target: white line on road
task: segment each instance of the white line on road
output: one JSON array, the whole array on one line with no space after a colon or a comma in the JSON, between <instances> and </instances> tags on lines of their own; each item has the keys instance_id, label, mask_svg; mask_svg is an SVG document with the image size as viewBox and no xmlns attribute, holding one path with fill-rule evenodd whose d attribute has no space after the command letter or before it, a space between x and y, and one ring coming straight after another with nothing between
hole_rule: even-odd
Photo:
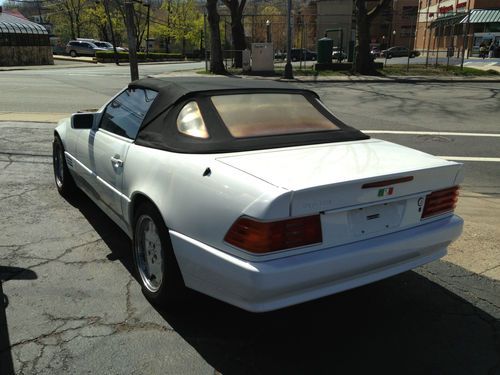
<instances>
[{"instance_id":1,"label":"white line on road","mask_svg":"<svg viewBox=\"0 0 500 375\"><path fill-rule=\"evenodd\" d=\"M403 131L381 130L362 130L362 132L374 134L388 134L411 135L426 135L449 136L463 136L484 137L500 137L500 133L474 133L452 132L443 132L421 131Z\"/></svg>"},{"instance_id":2,"label":"white line on road","mask_svg":"<svg viewBox=\"0 0 500 375\"><path fill-rule=\"evenodd\" d=\"M487 162L500 162L500 158L488 157L473 157L453 156L438 156L438 157L449 160L458 161L468 161Z\"/></svg>"}]
</instances>

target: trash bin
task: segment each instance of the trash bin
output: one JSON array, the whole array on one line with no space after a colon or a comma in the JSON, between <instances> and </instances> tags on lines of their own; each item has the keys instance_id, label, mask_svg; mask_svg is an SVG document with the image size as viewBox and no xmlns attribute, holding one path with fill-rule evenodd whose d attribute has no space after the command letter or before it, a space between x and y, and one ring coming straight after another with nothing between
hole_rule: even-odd
<instances>
[{"instance_id":1,"label":"trash bin","mask_svg":"<svg viewBox=\"0 0 500 375\"><path fill-rule=\"evenodd\" d=\"M317 62L320 64L324 64L324 63L328 64L332 62L333 40L327 37L326 37L319 39L317 43Z\"/></svg>"}]
</instances>

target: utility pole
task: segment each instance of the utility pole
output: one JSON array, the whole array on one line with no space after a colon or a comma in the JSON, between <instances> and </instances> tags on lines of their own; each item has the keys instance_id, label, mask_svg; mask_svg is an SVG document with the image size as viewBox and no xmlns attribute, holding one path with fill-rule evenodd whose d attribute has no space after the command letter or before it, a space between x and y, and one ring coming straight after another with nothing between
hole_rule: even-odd
<instances>
[{"instance_id":1,"label":"utility pole","mask_svg":"<svg viewBox=\"0 0 500 375\"><path fill-rule=\"evenodd\" d=\"M128 37L129 51L129 60L131 77L131 81L136 81L139 77L138 67L137 52L137 47L136 30L134 20L134 9L132 1L127 1L124 3L126 18L126 25Z\"/></svg>"},{"instance_id":2,"label":"utility pole","mask_svg":"<svg viewBox=\"0 0 500 375\"><path fill-rule=\"evenodd\" d=\"M291 14L291 9L292 5L291 0L288 0L287 3L287 39L287 61L285 66L284 75L283 77L286 79L293 79L293 70L291 62L292 35Z\"/></svg>"},{"instance_id":3,"label":"utility pole","mask_svg":"<svg viewBox=\"0 0 500 375\"><path fill-rule=\"evenodd\" d=\"M470 4L471 0L468 0L467 5L467 22L465 26L465 31L463 37L462 46L463 44L462 50L461 63L460 65L462 71L463 69L464 61L465 57L465 53L466 47L468 47L469 42L468 37L470 30L470 19L471 15ZM468 53L468 58L469 56L469 51Z\"/></svg>"}]
</instances>

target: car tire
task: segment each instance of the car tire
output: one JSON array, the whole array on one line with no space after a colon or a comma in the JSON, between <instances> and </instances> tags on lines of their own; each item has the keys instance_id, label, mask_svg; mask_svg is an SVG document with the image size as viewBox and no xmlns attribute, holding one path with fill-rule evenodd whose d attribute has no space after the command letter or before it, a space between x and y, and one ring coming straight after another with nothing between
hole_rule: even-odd
<instances>
[{"instance_id":1,"label":"car tire","mask_svg":"<svg viewBox=\"0 0 500 375\"><path fill-rule=\"evenodd\" d=\"M76 189L76 185L66 163L64 147L60 138L58 135L55 135L53 143L53 165L54 177L57 189L60 194L64 197L68 199L72 198Z\"/></svg>"},{"instance_id":2,"label":"car tire","mask_svg":"<svg viewBox=\"0 0 500 375\"><path fill-rule=\"evenodd\" d=\"M151 202L144 202L139 206L134 215L133 238L133 255L135 268L143 293L150 302L157 306L167 306L171 307L174 303L184 301L187 294L187 289L184 284L182 277L172 246L167 228L159 211Z\"/></svg>"},{"instance_id":3,"label":"car tire","mask_svg":"<svg viewBox=\"0 0 500 375\"><path fill-rule=\"evenodd\" d=\"M409 58L414 58L415 56L415 54L414 53L410 53Z\"/></svg>"},{"instance_id":4,"label":"car tire","mask_svg":"<svg viewBox=\"0 0 500 375\"><path fill-rule=\"evenodd\" d=\"M387 54L387 58L390 59L392 58L392 54Z\"/></svg>"},{"instance_id":5,"label":"car tire","mask_svg":"<svg viewBox=\"0 0 500 375\"><path fill-rule=\"evenodd\" d=\"M77 57L77 54L75 50L71 50L70 52L70 56L74 58L75 57Z\"/></svg>"}]
</instances>

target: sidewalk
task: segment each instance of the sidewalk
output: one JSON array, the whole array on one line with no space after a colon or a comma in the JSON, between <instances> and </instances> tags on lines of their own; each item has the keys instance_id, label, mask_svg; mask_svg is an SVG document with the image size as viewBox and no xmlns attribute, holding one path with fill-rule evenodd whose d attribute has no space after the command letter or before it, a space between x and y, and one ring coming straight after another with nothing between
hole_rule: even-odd
<instances>
[{"instance_id":1,"label":"sidewalk","mask_svg":"<svg viewBox=\"0 0 500 375\"><path fill-rule=\"evenodd\" d=\"M92 57L84 57L82 56L74 58L67 56L54 56L54 65L39 65L17 66L0 66L0 71L33 70L56 69L91 67L98 67L115 66L115 63L101 63L94 61ZM188 63L193 61L178 60L180 61L170 61L148 62L139 62L139 66L146 65L180 64ZM129 66L129 62L120 62L120 66Z\"/></svg>"},{"instance_id":2,"label":"sidewalk","mask_svg":"<svg viewBox=\"0 0 500 375\"><path fill-rule=\"evenodd\" d=\"M51 113L29 112L12 112L0 111L0 122L25 122L48 123L56 123L60 120L71 115L70 113Z\"/></svg>"},{"instance_id":3,"label":"sidewalk","mask_svg":"<svg viewBox=\"0 0 500 375\"><path fill-rule=\"evenodd\" d=\"M61 69L72 68L95 67L101 67L107 64L93 63L89 63L89 61L81 60L83 58L75 58L74 60L62 59L54 59L54 65L38 65L16 66L0 66L0 71L7 71L30 70L36 70Z\"/></svg>"},{"instance_id":4,"label":"sidewalk","mask_svg":"<svg viewBox=\"0 0 500 375\"><path fill-rule=\"evenodd\" d=\"M271 80L286 82L326 83L345 83L347 82L360 83L364 82L369 83L416 83L420 82L424 83L443 82L466 83L472 82L477 83L481 83L500 82L500 76L483 77L485 76L473 77L449 76L380 76L345 75L319 76L306 76L294 75L294 79L290 80L285 79L278 75L237 74L230 77L246 79ZM162 73L150 76L155 78L182 77L194 77L201 76L196 72L200 69L187 71L186 70L174 72ZM206 77L220 77L215 75L200 75Z\"/></svg>"}]
</instances>

